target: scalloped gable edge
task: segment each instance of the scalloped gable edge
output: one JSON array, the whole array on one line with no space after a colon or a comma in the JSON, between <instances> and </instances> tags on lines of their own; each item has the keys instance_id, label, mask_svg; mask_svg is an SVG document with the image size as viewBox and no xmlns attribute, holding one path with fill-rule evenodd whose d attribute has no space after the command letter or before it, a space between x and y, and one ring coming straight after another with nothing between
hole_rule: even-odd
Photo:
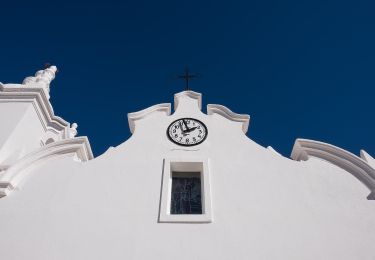
<instances>
[{"instance_id":1,"label":"scalloped gable edge","mask_svg":"<svg viewBox=\"0 0 375 260\"><path fill-rule=\"evenodd\" d=\"M80 137L53 142L22 158L3 172L0 172L0 197L6 196L12 191L17 188L18 184L22 181L29 172L24 170L37 164L46 162L50 159L63 156L75 156L79 161L84 162L88 161L94 158L91 149L88 138L84 136Z\"/></svg>"},{"instance_id":2,"label":"scalloped gable edge","mask_svg":"<svg viewBox=\"0 0 375 260\"><path fill-rule=\"evenodd\" d=\"M66 130L63 132L67 137L67 129L70 124L63 119L59 117L54 115L53 109L43 89L41 88L25 87L18 84L4 84L0 83L0 102L3 101L7 102L8 100L13 101L18 100L26 102L32 102L34 105L41 119L42 124L46 130L51 127L58 131Z\"/></svg>"},{"instance_id":3,"label":"scalloped gable edge","mask_svg":"<svg viewBox=\"0 0 375 260\"><path fill-rule=\"evenodd\" d=\"M364 150L361 150L360 153L360 157L364 160L371 166L374 168L375 168L375 159L369 154Z\"/></svg>"},{"instance_id":4,"label":"scalloped gable edge","mask_svg":"<svg viewBox=\"0 0 375 260\"><path fill-rule=\"evenodd\" d=\"M130 132L133 134L135 129L135 123L136 121L144 118L153 113L157 111L161 112L165 112L168 117L171 113L171 104L169 103L161 103L163 104L158 104L136 112L128 113L128 120Z\"/></svg>"},{"instance_id":5,"label":"scalloped gable edge","mask_svg":"<svg viewBox=\"0 0 375 260\"><path fill-rule=\"evenodd\" d=\"M304 160L304 161L309 159L309 157L314 157L318 158L323 159L345 170L350 173L366 186L371 192L367 199L371 200L375 200L375 169L367 162L361 158L343 149L327 143L312 140L304 139L296 139L291 155L292 159L297 161Z\"/></svg>"},{"instance_id":6,"label":"scalloped gable edge","mask_svg":"<svg viewBox=\"0 0 375 260\"><path fill-rule=\"evenodd\" d=\"M238 114L233 112L228 108L222 105L214 104L208 104L207 107L207 114L210 115L215 114L215 113L220 115L228 119L229 120L242 123L242 129L245 134L247 133L250 121L250 116L246 114Z\"/></svg>"},{"instance_id":7,"label":"scalloped gable edge","mask_svg":"<svg viewBox=\"0 0 375 260\"><path fill-rule=\"evenodd\" d=\"M174 97L174 109L176 112L179 102L179 100L180 98L185 96L196 100L198 101L198 106L201 111L202 105L202 94L200 93L189 90L186 91L183 91L175 94Z\"/></svg>"}]
</instances>

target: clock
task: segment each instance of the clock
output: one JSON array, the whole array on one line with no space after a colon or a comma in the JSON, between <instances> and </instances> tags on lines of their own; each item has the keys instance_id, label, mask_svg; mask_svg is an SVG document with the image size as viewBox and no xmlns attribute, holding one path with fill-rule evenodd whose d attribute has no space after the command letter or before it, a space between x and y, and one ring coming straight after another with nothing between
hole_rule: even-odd
<instances>
[{"instance_id":1,"label":"clock","mask_svg":"<svg viewBox=\"0 0 375 260\"><path fill-rule=\"evenodd\" d=\"M176 144L184 146L192 146L197 145L203 142L206 138L208 133L207 128L204 123L196 119L192 118L181 118L172 122L167 129L167 135L170 140Z\"/></svg>"}]
</instances>

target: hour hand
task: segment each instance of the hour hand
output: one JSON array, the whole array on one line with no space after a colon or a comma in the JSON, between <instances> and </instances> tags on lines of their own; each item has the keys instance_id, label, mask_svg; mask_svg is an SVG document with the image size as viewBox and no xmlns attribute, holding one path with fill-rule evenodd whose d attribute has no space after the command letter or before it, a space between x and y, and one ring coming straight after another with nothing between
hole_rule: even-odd
<instances>
[{"instance_id":1,"label":"hour hand","mask_svg":"<svg viewBox=\"0 0 375 260\"><path fill-rule=\"evenodd\" d=\"M193 127L188 129L184 132L186 132L188 133L193 131L198 127Z\"/></svg>"}]
</instances>

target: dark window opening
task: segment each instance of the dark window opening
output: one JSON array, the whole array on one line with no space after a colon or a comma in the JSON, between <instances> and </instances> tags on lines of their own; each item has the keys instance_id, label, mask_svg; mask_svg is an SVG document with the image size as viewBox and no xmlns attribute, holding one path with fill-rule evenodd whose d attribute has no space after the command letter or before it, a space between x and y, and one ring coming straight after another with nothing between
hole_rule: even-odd
<instances>
[{"instance_id":1,"label":"dark window opening","mask_svg":"<svg viewBox=\"0 0 375 260\"><path fill-rule=\"evenodd\" d=\"M172 172L171 202L170 214L202 214L202 209L201 186L201 172Z\"/></svg>"}]
</instances>

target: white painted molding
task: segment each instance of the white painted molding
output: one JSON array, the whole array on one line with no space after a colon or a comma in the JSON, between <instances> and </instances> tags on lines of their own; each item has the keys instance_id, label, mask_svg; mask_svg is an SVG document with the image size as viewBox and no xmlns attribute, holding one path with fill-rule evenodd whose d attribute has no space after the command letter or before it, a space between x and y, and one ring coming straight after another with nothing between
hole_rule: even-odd
<instances>
[{"instance_id":1,"label":"white painted molding","mask_svg":"<svg viewBox=\"0 0 375 260\"><path fill-rule=\"evenodd\" d=\"M210 115L215 114L215 113L220 115L228 119L229 120L242 123L242 129L245 134L247 133L249 125L250 120L250 116L246 114L238 114L233 112L225 106L216 104L208 104L207 107L207 114Z\"/></svg>"},{"instance_id":2,"label":"white painted molding","mask_svg":"<svg viewBox=\"0 0 375 260\"><path fill-rule=\"evenodd\" d=\"M135 130L135 122L138 120L142 119L155 112L164 112L168 117L171 113L171 104L169 103L161 103L163 104L158 104L147 108L137 112L128 113L128 120L130 131L133 134Z\"/></svg>"},{"instance_id":3,"label":"white painted molding","mask_svg":"<svg viewBox=\"0 0 375 260\"><path fill-rule=\"evenodd\" d=\"M375 200L375 170L369 163L357 156L345 150L335 146L325 143L312 140L304 139L296 139L291 155L291 158L298 161L303 160L307 160L310 156L323 159L349 172L366 186L371 192L367 198L370 200Z\"/></svg>"},{"instance_id":4,"label":"white painted molding","mask_svg":"<svg viewBox=\"0 0 375 260\"><path fill-rule=\"evenodd\" d=\"M186 96L190 98L195 99L198 101L198 106L201 111L202 105L202 94L200 93L189 90L190 91L183 91L175 94L174 97L174 109L176 112L179 103L179 99L182 97Z\"/></svg>"},{"instance_id":5,"label":"white painted molding","mask_svg":"<svg viewBox=\"0 0 375 260\"><path fill-rule=\"evenodd\" d=\"M32 103L37 113L40 120L45 131L50 130L54 130L55 132L62 133L62 138L69 138L69 123L59 117L54 115L53 109L44 90L42 88L32 87L26 87L19 84L0 84L0 102L10 102L14 103L18 102L25 103Z\"/></svg>"},{"instance_id":6,"label":"white painted molding","mask_svg":"<svg viewBox=\"0 0 375 260\"><path fill-rule=\"evenodd\" d=\"M27 155L5 170L1 172L0 177L0 197L8 195L12 190L16 189L20 182L28 175L29 171L24 170L41 163L44 163L54 158L64 156L71 156L83 162L93 159L93 156L89 142L87 137L79 137L77 138L65 139L65 140L53 142L52 143L42 147L36 151Z\"/></svg>"},{"instance_id":7,"label":"white painted molding","mask_svg":"<svg viewBox=\"0 0 375 260\"><path fill-rule=\"evenodd\" d=\"M360 153L360 157L364 160L372 167L375 169L375 159L364 150L361 150Z\"/></svg>"},{"instance_id":8,"label":"white painted molding","mask_svg":"<svg viewBox=\"0 0 375 260\"><path fill-rule=\"evenodd\" d=\"M266 149L277 155L282 157L282 155L278 152L271 146L268 146Z\"/></svg>"}]
</instances>

